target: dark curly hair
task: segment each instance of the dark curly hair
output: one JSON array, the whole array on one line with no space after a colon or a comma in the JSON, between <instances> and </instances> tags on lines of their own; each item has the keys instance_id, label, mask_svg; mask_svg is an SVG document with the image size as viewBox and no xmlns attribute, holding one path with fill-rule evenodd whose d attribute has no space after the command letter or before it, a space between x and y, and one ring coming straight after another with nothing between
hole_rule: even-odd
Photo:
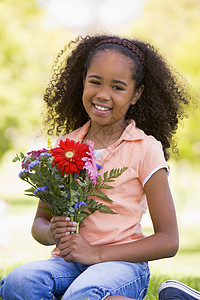
<instances>
[{"instance_id":1,"label":"dark curly hair","mask_svg":"<svg viewBox=\"0 0 200 300\"><path fill-rule=\"evenodd\" d=\"M176 146L172 138L177 129L179 120L185 116L184 111L185 106L189 104L191 97L186 85L182 80L152 45L138 40L129 40L107 35L98 35L94 36L78 37L75 41L71 41L58 55L55 63L53 67L53 74L49 84L45 92L44 97L47 107L44 123L47 129L47 133L51 135L55 132L59 135L67 133L80 127L88 121L88 116L82 104L83 80L95 54L99 51L103 51L109 48L113 48L132 59L135 71L133 77L136 83L136 88L138 88L143 84L145 88L140 98L134 106L131 105L126 115L126 119L134 119L137 127L141 129L148 135L152 135L162 144L166 160L169 160L169 147L176 151ZM138 55L126 47L113 43L104 43L101 41L111 39L120 41L119 44L134 45L144 55L144 62L139 59ZM99 43L101 45L96 47Z\"/></svg>"}]
</instances>

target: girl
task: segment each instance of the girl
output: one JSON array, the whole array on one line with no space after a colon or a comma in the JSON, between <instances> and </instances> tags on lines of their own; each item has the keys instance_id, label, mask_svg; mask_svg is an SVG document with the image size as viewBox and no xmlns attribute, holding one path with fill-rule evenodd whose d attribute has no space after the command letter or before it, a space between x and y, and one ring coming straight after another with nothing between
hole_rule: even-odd
<instances>
[{"instance_id":1,"label":"girl","mask_svg":"<svg viewBox=\"0 0 200 300\"><path fill-rule=\"evenodd\" d=\"M59 249L52 258L46 261L32 262L17 268L1 281L0 296L5 300L24 299L58 299L111 299L143 299L147 292L150 277L148 261L174 256L178 249L178 231L174 206L167 178L168 169L166 161L169 157L169 147L173 149L172 136L176 131L179 118L183 116L183 107L188 104L190 97L172 73L166 62L151 45L143 42L105 35L80 38L68 45L73 48L70 55L62 60L67 48L60 52L54 68L54 73L44 96L48 111L45 123L48 127L48 133L66 133L56 142L69 138L78 141L92 140L94 144L97 162L103 166L102 172L115 168L128 167L127 171L114 182L115 188L107 192L113 201L110 207L118 213L113 215L96 212L85 220L78 234L69 234L75 230L77 224L66 217L54 217L41 208L46 206L40 199L32 229L33 238L45 245L52 245L59 239ZM155 233L147 237L142 232L140 223L147 201Z\"/></svg>"}]
</instances>

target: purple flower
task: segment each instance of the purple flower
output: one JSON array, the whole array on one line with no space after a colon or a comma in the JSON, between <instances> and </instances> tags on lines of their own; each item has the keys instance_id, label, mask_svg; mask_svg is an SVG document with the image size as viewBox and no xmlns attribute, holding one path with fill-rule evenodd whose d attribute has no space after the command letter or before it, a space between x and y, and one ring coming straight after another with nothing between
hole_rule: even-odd
<instances>
[{"instance_id":1,"label":"purple flower","mask_svg":"<svg viewBox=\"0 0 200 300\"><path fill-rule=\"evenodd\" d=\"M41 154L42 153L48 153L48 150L44 148L41 150L36 150L28 152L26 157L22 160L22 168L24 169L28 169L30 162L31 164L32 159L34 159L34 160L38 158Z\"/></svg>"},{"instance_id":2,"label":"purple flower","mask_svg":"<svg viewBox=\"0 0 200 300\"><path fill-rule=\"evenodd\" d=\"M35 165L38 165L42 163L38 160L38 157L37 159L31 162L28 166L28 170L29 170L33 169Z\"/></svg>"},{"instance_id":3,"label":"purple flower","mask_svg":"<svg viewBox=\"0 0 200 300\"><path fill-rule=\"evenodd\" d=\"M46 186L42 186L44 187L39 187L34 190L33 194L35 194L40 191L43 191L41 192L48 190L48 187Z\"/></svg>"},{"instance_id":4,"label":"purple flower","mask_svg":"<svg viewBox=\"0 0 200 300\"><path fill-rule=\"evenodd\" d=\"M27 153L30 158L34 159L38 158L41 154L42 153L46 153L44 152L48 153L48 150L44 148L41 150L37 150L31 151Z\"/></svg>"},{"instance_id":5,"label":"purple flower","mask_svg":"<svg viewBox=\"0 0 200 300\"><path fill-rule=\"evenodd\" d=\"M82 206L83 205L87 206L87 204L83 201L79 202L77 202L74 206L73 205L74 209L76 209Z\"/></svg>"},{"instance_id":6,"label":"purple flower","mask_svg":"<svg viewBox=\"0 0 200 300\"><path fill-rule=\"evenodd\" d=\"M98 171L103 169L102 165L96 164L97 169Z\"/></svg>"},{"instance_id":7,"label":"purple flower","mask_svg":"<svg viewBox=\"0 0 200 300\"><path fill-rule=\"evenodd\" d=\"M47 156L49 157L53 155L52 154L48 152L44 152L40 154L40 157Z\"/></svg>"},{"instance_id":8,"label":"purple flower","mask_svg":"<svg viewBox=\"0 0 200 300\"><path fill-rule=\"evenodd\" d=\"M26 177L26 173L29 173L29 171L25 169L26 170L22 170L19 174L19 176L18 174L19 178L24 179Z\"/></svg>"},{"instance_id":9,"label":"purple flower","mask_svg":"<svg viewBox=\"0 0 200 300\"><path fill-rule=\"evenodd\" d=\"M65 187L65 186L66 185L62 184L60 185L59 186L60 190L61 189Z\"/></svg>"},{"instance_id":10,"label":"purple flower","mask_svg":"<svg viewBox=\"0 0 200 300\"><path fill-rule=\"evenodd\" d=\"M28 167L31 162L30 158L28 156L24 158L22 162L22 168L24 169L28 169Z\"/></svg>"}]
</instances>

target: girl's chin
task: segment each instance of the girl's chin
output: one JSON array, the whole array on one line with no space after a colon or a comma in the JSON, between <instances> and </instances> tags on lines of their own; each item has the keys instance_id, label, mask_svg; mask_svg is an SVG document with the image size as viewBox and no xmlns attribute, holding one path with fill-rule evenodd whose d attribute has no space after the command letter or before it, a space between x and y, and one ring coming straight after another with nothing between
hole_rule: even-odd
<instances>
[{"instance_id":1,"label":"girl's chin","mask_svg":"<svg viewBox=\"0 0 200 300\"><path fill-rule=\"evenodd\" d=\"M121 119L120 121L116 121L109 119L110 120L106 119L108 120L101 118L93 118L92 116L91 120L91 124L95 126L100 126L109 128L112 127L114 131L114 128L116 128L116 131L119 126L120 130L123 126Z\"/></svg>"}]
</instances>

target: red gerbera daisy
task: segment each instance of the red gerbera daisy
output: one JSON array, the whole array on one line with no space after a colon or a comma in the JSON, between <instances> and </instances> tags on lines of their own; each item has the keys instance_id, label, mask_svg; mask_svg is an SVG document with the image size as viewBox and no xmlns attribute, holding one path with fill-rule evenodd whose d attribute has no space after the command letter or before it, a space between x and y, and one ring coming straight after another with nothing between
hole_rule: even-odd
<instances>
[{"instance_id":1,"label":"red gerbera daisy","mask_svg":"<svg viewBox=\"0 0 200 300\"><path fill-rule=\"evenodd\" d=\"M84 157L88 157L89 147L85 144L80 142L76 142L72 140L67 139L64 141L60 140L59 146L50 150L53 156L54 156L54 160L53 161L54 165L57 165L57 169L61 170L62 176L65 172L67 174L80 173L80 170L83 170L83 167L85 163L82 159Z\"/></svg>"}]
</instances>

